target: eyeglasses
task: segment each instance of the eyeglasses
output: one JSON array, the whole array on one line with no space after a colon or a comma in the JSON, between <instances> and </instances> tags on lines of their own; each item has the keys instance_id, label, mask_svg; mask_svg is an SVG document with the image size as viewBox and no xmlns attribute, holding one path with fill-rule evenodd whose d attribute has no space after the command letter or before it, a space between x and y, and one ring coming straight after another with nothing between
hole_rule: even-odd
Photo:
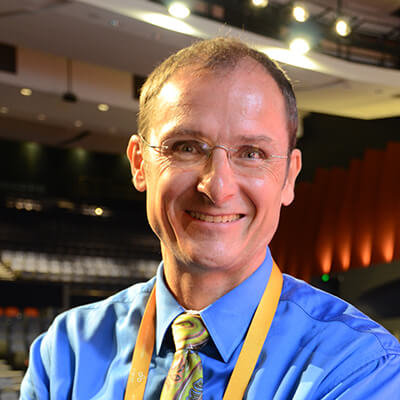
<instances>
[{"instance_id":1,"label":"eyeglasses","mask_svg":"<svg viewBox=\"0 0 400 400\"><path fill-rule=\"evenodd\" d=\"M245 144L241 145L237 148L231 148L221 145L210 146L207 142L192 138L172 137L165 140L158 146L150 144L143 136L139 135L143 143L150 148L154 150L161 156L169 159L173 166L181 168L187 168L206 163L215 149L219 148L225 150L233 168L238 174L246 175L263 174L265 170L269 168L278 161L288 159L288 155L280 155L270 154L268 150L252 144Z\"/></svg>"}]
</instances>

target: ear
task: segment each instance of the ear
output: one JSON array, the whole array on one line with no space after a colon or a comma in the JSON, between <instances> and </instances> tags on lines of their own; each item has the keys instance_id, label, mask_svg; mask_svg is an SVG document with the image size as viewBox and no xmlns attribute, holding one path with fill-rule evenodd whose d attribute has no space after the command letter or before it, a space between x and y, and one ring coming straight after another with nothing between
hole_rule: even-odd
<instances>
[{"instance_id":1,"label":"ear","mask_svg":"<svg viewBox=\"0 0 400 400\"><path fill-rule=\"evenodd\" d=\"M289 167L287 173L286 180L282 191L282 195L281 200L282 204L286 206L292 203L294 199L294 192L295 182L298 175L300 171L302 166L302 162L301 151L298 149L294 149L290 155L290 162Z\"/></svg>"},{"instance_id":2,"label":"ear","mask_svg":"<svg viewBox=\"0 0 400 400\"><path fill-rule=\"evenodd\" d=\"M135 187L138 191L142 192L146 190L146 183L144 167L144 163L142 149L139 136L135 134L131 136L131 137L127 147L127 156L130 162L132 175L132 180Z\"/></svg>"}]
</instances>

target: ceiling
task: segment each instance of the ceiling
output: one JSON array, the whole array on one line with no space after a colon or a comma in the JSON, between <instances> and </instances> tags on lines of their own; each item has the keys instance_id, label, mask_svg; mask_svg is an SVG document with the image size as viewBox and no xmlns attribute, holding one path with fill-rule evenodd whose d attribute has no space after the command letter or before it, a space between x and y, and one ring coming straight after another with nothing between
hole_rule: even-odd
<instances>
[{"instance_id":1,"label":"ceiling","mask_svg":"<svg viewBox=\"0 0 400 400\"><path fill-rule=\"evenodd\" d=\"M21 140L34 140L51 145L79 146L97 151L118 152L122 151L130 134L135 132L138 104L133 95L133 75L145 76L165 57L197 39L229 34L238 37L283 63L294 83L300 109L303 113L316 112L365 119L395 117L400 115L400 70L360 64L313 52L306 57L294 57L282 42L195 15L182 22L168 17L164 6L144 0L86 0L77 1L61 0L3 0L0 4L0 43L17 46L17 73L0 72L0 137ZM342 2L350 12L368 16L368 22L378 18L388 24L400 24L393 12L400 8L400 1L351 0ZM77 96L78 102L64 102L62 96L69 88ZM337 1L313 1L315 7L335 7ZM22 87L30 87L34 93L28 97L20 96L19 91ZM109 112L100 112L97 108L98 103L108 103L110 108ZM68 59L71 63L72 78L68 87L67 75ZM164 27L171 23L178 32Z\"/></svg>"}]
</instances>

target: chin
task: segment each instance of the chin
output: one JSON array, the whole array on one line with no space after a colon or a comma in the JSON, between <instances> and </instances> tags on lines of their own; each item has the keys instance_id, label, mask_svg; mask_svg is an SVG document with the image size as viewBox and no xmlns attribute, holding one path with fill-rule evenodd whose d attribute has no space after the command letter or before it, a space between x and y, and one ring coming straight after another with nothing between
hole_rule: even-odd
<instances>
[{"instance_id":1,"label":"chin","mask_svg":"<svg viewBox=\"0 0 400 400\"><path fill-rule=\"evenodd\" d=\"M232 266L234 259L232 259L232 252L226 253L226 251L216 251L209 248L207 249L198 249L193 251L185 251L180 253L185 256L179 257L183 262L183 263L189 266L193 266L195 268L209 271L216 270L222 270L229 266Z\"/></svg>"}]
</instances>

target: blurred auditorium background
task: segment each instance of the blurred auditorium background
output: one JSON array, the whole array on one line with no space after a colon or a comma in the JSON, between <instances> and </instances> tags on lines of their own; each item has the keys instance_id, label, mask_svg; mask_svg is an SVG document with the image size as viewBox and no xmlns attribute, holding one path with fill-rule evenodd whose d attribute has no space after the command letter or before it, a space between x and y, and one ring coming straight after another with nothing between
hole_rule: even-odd
<instances>
[{"instance_id":1,"label":"blurred auditorium background","mask_svg":"<svg viewBox=\"0 0 400 400\"><path fill-rule=\"evenodd\" d=\"M28 348L33 339L47 328L56 314L71 307L104 298L127 286L153 276L161 258L158 243L146 222L144 194L136 192L131 183L129 165L124 153L130 134L136 131L136 117L140 87L147 75L162 59L196 39L228 34L242 39L280 61L294 82L300 110L298 144L303 153L304 166L297 185L294 205L283 209L279 229L271 244L272 252L282 270L350 301L400 337L400 4L398 0L305 0L301 3L285 0L181 0L192 12L187 18L172 16L171 2L138 0L1 0L0 5L0 400L18 399L18 388L28 361ZM308 40L309 49L289 47L297 36ZM292 16L293 6L305 6L304 22ZM339 35L333 28L339 17L349 24Z\"/></svg>"}]
</instances>

